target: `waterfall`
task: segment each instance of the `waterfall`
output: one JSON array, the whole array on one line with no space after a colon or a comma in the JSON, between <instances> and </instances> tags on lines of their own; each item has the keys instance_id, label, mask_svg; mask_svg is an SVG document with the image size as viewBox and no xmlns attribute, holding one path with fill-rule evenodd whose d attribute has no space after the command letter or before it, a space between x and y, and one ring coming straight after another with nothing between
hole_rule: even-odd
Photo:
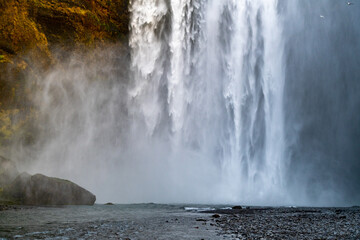
<instances>
[{"instance_id":1,"label":"waterfall","mask_svg":"<svg viewBox=\"0 0 360 240\"><path fill-rule=\"evenodd\" d=\"M131 14L129 48L124 49L117 46L72 55L48 71L44 78L37 79L38 93L33 100L37 111L37 143L30 147L16 148L18 158L27 160L22 170L73 180L96 194L99 202L225 203L257 205L331 205L358 204L360 196L357 190L360 182L359 142L360 136L360 68L360 29L358 25L360 18L359 5L348 5L341 1L253 0L131 0L129 9Z\"/></svg>"},{"instance_id":2,"label":"waterfall","mask_svg":"<svg viewBox=\"0 0 360 240\"><path fill-rule=\"evenodd\" d=\"M286 165L284 158L284 136L283 99L284 77L283 62L282 21L278 13L278 2L274 0L262 0L252 1L156 0L148 1L134 0L131 4L131 39L133 84L129 92L129 108L137 116L134 124L138 126L143 122L142 131L146 131L148 137L153 139L162 136L168 139L172 155L184 154L182 152L192 152L206 157L207 164L214 164L219 168L222 183L220 191L233 200L238 200L240 195L250 199L283 192L283 175Z\"/></svg>"}]
</instances>

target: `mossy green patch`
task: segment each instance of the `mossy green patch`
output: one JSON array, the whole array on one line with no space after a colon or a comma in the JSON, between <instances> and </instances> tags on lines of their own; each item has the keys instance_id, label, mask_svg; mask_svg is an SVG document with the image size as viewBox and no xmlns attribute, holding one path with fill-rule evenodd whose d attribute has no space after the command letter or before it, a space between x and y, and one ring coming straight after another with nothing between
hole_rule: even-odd
<instances>
[{"instance_id":1,"label":"mossy green patch","mask_svg":"<svg viewBox=\"0 0 360 240\"><path fill-rule=\"evenodd\" d=\"M53 64L57 62L58 50L62 49L68 52L98 47L111 43L120 42L125 43L128 39L130 15L128 10L129 0L23 0L0 0L0 104L0 146L8 144L21 132L29 142L34 142L34 133L26 134L23 128L29 125L24 122L30 120L32 105L31 96L33 95L28 79L41 79L41 74L46 72ZM14 114L14 110L18 110L22 113Z\"/></svg>"}]
</instances>

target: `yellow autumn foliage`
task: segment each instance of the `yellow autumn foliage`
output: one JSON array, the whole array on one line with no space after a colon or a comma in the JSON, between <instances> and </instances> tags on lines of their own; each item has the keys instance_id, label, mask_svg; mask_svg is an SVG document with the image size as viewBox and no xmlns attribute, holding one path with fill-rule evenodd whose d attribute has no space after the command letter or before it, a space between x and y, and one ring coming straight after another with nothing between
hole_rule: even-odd
<instances>
[{"instance_id":1,"label":"yellow autumn foliage","mask_svg":"<svg viewBox=\"0 0 360 240\"><path fill-rule=\"evenodd\" d=\"M31 102L28 96L32 95L28 79L41 79L41 74L46 72L56 61L58 50L69 51L75 51L99 46L103 44L126 41L128 36L130 15L128 9L129 0L78 0L74 1L64 0L0 0L0 146L11 143L24 129L28 122L34 120L34 114L31 110Z\"/></svg>"},{"instance_id":2,"label":"yellow autumn foliage","mask_svg":"<svg viewBox=\"0 0 360 240\"><path fill-rule=\"evenodd\" d=\"M24 0L19 2L15 1L9 1L7 7L3 9L0 15L0 46L4 49L9 53L13 53L22 52L30 49L35 51L39 55L43 57L49 56L49 52L47 48L48 44L46 37L42 32L40 32L35 22L30 19L28 13L27 6L27 2Z\"/></svg>"},{"instance_id":3,"label":"yellow autumn foliage","mask_svg":"<svg viewBox=\"0 0 360 240\"><path fill-rule=\"evenodd\" d=\"M0 113L0 145L2 145L7 142L11 140L11 139L19 128L21 124L21 120L20 122L15 122L14 120L19 112L16 108L12 110L1 110Z\"/></svg>"}]
</instances>

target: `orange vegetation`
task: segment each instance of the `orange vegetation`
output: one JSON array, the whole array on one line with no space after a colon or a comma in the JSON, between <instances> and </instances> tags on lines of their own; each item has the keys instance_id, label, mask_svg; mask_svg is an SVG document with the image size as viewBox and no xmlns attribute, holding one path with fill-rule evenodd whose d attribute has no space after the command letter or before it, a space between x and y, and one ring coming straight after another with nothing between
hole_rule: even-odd
<instances>
[{"instance_id":1,"label":"orange vegetation","mask_svg":"<svg viewBox=\"0 0 360 240\"><path fill-rule=\"evenodd\" d=\"M0 146L11 139L29 117L32 111L31 104L27 97L31 91L25 80L31 76L35 77L56 62L55 49L64 49L69 52L84 47L89 48L108 43L126 42L128 35L129 15L128 8L129 0L0 0Z\"/></svg>"}]
</instances>

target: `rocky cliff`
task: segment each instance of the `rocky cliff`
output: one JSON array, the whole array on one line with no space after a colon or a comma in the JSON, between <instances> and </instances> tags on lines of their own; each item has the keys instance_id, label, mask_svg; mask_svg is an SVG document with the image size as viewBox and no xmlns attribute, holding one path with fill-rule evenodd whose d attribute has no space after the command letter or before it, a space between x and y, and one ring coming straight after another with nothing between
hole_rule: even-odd
<instances>
[{"instance_id":1,"label":"rocky cliff","mask_svg":"<svg viewBox=\"0 0 360 240\"><path fill-rule=\"evenodd\" d=\"M32 142L33 134L24 133L27 124L36 114L29 100L33 86L29 86L28 78L41 78L41 75L67 53L101 47L111 44L120 44L127 45L129 18L128 5L130 0L0 0L0 147L11 143L19 134L27 142Z\"/></svg>"}]
</instances>

